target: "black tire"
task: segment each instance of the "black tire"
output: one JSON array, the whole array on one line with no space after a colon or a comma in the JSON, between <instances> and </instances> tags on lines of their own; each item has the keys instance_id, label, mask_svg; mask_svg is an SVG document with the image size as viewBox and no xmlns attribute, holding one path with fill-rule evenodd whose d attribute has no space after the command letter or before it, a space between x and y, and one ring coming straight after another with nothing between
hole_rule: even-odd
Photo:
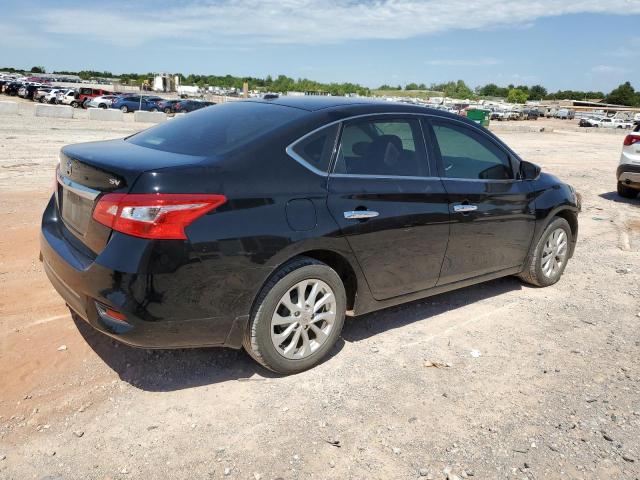
<instances>
[{"instance_id":1,"label":"black tire","mask_svg":"<svg viewBox=\"0 0 640 480\"><path fill-rule=\"evenodd\" d=\"M74 100L70 104L71 107L76 108L80 105L79 104L78 102Z\"/></svg>"},{"instance_id":2,"label":"black tire","mask_svg":"<svg viewBox=\"0 0 640 480\"><path fill-rule=\"evenodd\" d=\"M556 217L547 226L538 240L533 254L530 258L528 263L519 275L520 279L529 284L540 287L545 287L555 284L561 277L565 269L569 259L569 253L572 241L572 233L569 224L564 218ZM549 238L557 229L563 229L566 235L566 254L563 262L558 271L553 273L549 276L544 273L542 267L543 251L546 243Z\"/></svg>"},{"instance_id":3,"label":"black tire","mask_svg":"<svg viewBox=\"0 0 640 480\"><path fill-rule=\"evenodd\" d=\"M258 362L268 369L281 374L292 374L301 372L318 364L332 348L339 337L344 323L346 307L346 294L342 280L334 270L327 265L309 257L298 257L281 267L265 284L257 297L243 341L244 349ZM279 353L271 339L271 319L282 298L293 286L302 281L310 279L317 279L327 284L333 292L335 300L335 310L336 316L333 326L326 339L315 351L305 358L299 359L288 359Z\"/></svg>"},{"instance_id":4,"label":"black tire","mask_svg":"<svg viewBox=\"0 0 640 480\"><path fill-rule=\"evenodd\" d=\"M617 182L617 191L620 196L626 198L635 199L637 196L639 191L626 185L621 182Z\"/></svg>"},{"instance_id":5,"label":"black tire","mask_svg":"<svg viewBox=\"0 0 640 480\"><path fill-rule=\"evenodd\" d=\"M129 108L125 105L123 105L120 109L123 113L127 113L129 112Z\"/></svg>"},{"instance_id":6,"label":"black tire","mask_svg":"<svg viewBox=\"0 0 640 480\"><path fill-rule=\"evenodd\" d=\"M107 109L107 105L102 103L100 105L99 103L99 108L103 109Z\"/></svg>"},{"instance_id":7,"label":"black tire","mask_svg":"<svg viewBox=\"0 0 640 480\"><path fill-rule=\"evenodd\" d=\"M158 109L154 107L149 110L152 112L158 112Z\"/></svg>"},{"instance_id":8,"label":"black tire","mask_svg":"<svg viewBox=\"0 0 640 480\"><path fill-rule=\"evenodd\" d=\"M164 111L165 114L169 114L173 112L172 111L171 108L165 108Z\"/></svg>"}]
</instances>

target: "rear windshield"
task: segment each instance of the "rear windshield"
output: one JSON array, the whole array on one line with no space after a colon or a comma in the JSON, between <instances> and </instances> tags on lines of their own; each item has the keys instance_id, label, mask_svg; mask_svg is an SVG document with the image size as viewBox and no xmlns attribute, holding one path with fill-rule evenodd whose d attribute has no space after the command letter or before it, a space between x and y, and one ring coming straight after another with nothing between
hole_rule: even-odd
<instances>
[{"instance_id":1,"label":"rear windshield","mask_svg":"<svg viewBox=\"0 0 640 480\"><path fill-rule=\"evenodd\" d=\"M241 101L235 101L202 109L186 114L183 118L170 120L160 125L130 137L126 140L137 145L168 152L199 156L209 156L222 154L247 144L253 140L307 113L303 110L271 104Z\"/></svg>"}]
</instances>

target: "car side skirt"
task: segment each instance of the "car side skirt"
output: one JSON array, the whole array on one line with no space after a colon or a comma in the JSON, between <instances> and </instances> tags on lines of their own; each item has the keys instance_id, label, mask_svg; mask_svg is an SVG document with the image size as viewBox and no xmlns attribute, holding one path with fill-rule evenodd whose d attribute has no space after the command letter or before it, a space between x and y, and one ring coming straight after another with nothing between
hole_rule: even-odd
<instances>
[{"instance_id":1,"label":"car side skirt","mask_svg":"<svg viewBox=\"0 0 640 480\"><path fill-rule=\"evenodd\" d=\"M360 315L405 303L444 293L491 280L520 273L522 270L522 265L470 278L447 284L381 301L376 301L368 294L366 299L357 298L354 310L354 316Z\"/></svg>"}]
</instances>

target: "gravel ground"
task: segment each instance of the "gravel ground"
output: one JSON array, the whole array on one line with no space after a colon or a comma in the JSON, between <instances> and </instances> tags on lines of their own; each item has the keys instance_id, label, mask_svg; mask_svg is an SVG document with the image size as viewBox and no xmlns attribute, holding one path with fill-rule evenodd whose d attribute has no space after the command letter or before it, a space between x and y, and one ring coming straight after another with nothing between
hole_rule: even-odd
<instances>
[{"instance_id":1,"label":"gravel ground","mask_svg":"<svg viewBox=\"0 0 640 480\"><path fill-rule=\"evenodd\" d=\"M46 278L38 261L38 222L50 194L58 148L68 143L119 137L147 126L139 124L33 118L25 105L20 115L0 117L0 425L0 479L220 479L361 479L468 478L489 479L634 479L640 477L640 297L638 282L640 271L640 200L626 201L615 195L615 170L622 143L622 135L576 131L574 123L540 120L537 125L554 127L554 133L498 132L501 137L523 156L574 185L584 196L578 248L561 281L550 289L531 288L510 277L349 320L329 360L310 371L290 377L278 377L257 366L241 350L203 349L153 352L124 347L73 321Z\"/></svg>"}]
</instances>

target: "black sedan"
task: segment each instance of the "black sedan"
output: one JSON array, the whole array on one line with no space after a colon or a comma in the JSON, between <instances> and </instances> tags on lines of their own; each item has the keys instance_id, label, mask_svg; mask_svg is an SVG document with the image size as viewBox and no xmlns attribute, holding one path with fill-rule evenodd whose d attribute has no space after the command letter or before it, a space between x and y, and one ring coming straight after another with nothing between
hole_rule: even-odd
<instances>
[{"instance_id":1,"label":"black sedan","mask_svg":"<svg viewBox=\"0 0 640 480\"><path fill-rule=\"evenodd\" d=\"M485 128L458 116L417 106L338 98L286 98L232 102L199 111L123 139L73 145L62 148L56 190L44 212L41 231L41 256L47 276L74 313L102 332L128 344L155 348L209 346L242 347L261 364L276 372L293 373L312 367L324 358L340 335L346 314L357 315L504 276L515 275L535 286L550 286L559 280L576 246L580 197L570 186L523 159Z\"/></svg>"},{"instance_id":2,"label":"black sedan","mask_svg":"<svg viewBox=\"0 0 640 480\"><path fill-rule=\"evenodd\" d=\"M173 105L173 113L186 113L201 109L209 106L215 105L215 103L206 101L196 100L181 100Z\"/></svg>"},{"instance_id":3,"label":"black sedan","mask_svg":"<svg viewBox=\"0 0 640 480\"><path fill-rule=\"evenodd\" d=\"M171 100L165 100L158 102L158 106L159 110L165 112L166 114L175 113L174 108L175 105L181 101L181 100L177 99L173 99Z\"/></svg>"}]
</instances>

